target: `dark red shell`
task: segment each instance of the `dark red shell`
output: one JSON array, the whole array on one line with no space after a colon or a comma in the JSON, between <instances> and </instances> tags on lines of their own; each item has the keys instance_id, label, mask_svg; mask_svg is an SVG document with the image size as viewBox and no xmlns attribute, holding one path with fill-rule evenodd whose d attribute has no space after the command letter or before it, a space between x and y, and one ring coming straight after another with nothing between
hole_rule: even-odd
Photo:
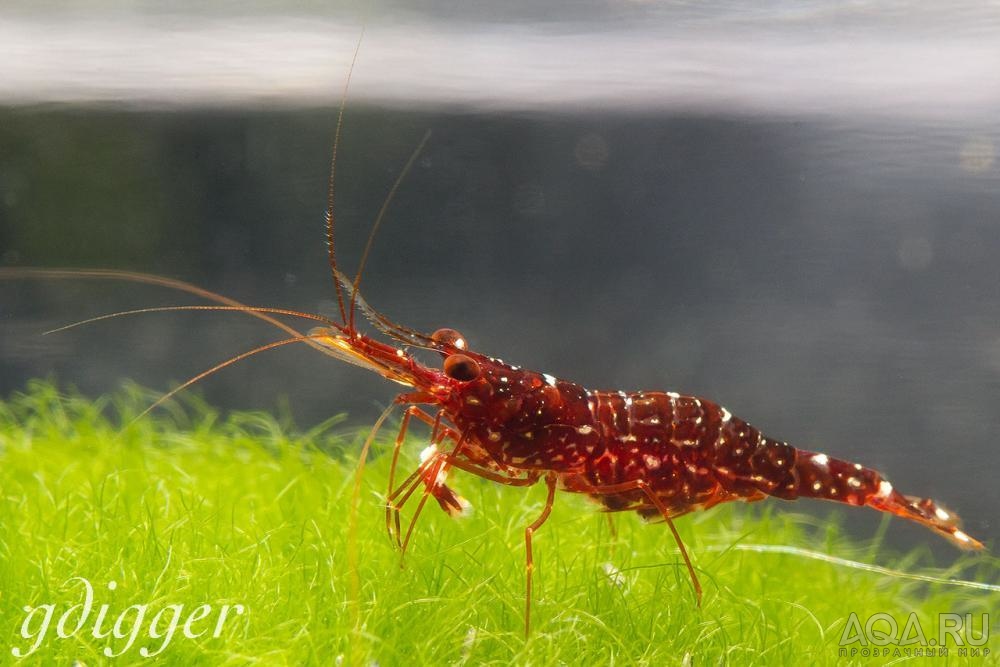
<instances>
[{"instance_id":1,"label":"dark red shell","mask_svg":"<svg viewBox=\"0 0 1000 667\"><path fill-rule=\"evenodd\" d=\"M819 498L857 505L866 505L924 523L965 547L979 545L960 530L954 516L929 500L901 496L876 470L803 450L770 438L713 401L674 393L590 391L576 384L477 355L481 372L477 379L455 388L444 408L458 429L469 435L470 445L490 458L497 468L509 471L549 472L557 474L564 490L593 494L608 510L635 510L647 517L661 514L643 489L602 492L601 488L641 480L673 517L730 500L756 500L771 496L789 500L801 497Z\"/></svg>"}]
</instances>

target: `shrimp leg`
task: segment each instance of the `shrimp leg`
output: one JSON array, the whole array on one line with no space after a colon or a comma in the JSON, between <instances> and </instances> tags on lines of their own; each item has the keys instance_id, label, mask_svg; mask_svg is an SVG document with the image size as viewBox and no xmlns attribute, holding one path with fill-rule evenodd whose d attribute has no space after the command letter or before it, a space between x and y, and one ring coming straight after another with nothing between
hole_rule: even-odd
<instances>
[{"instance_id":1,"label":"shrimp leg","mask_svg":"<svg viewBox=\"0 0 1000 667\"><path fill-rule=\"evenodd\" d=\"M392 457L387 488L387 500L385 510L385 519L387 532L392 540L393 534L391 527L393 515L397 526L396 539L397 546L401 546L399 535L399 507L393 503L393 496L397 466L402 445L405 439L411 416L425 416L431 419L432 427L430 441L433 446L436 442L441 415L440 411L435 418L431 418L417 406L409 406L405 411L395 440ZM440 497L438 502L443 502ZM442 507L447 509L443 503Z\"/></svg>"},{"instance_id":2,"label":"shrimp leg","mask_svg":"<svg viewBox=\"0 0 1000 667\"><path fill-rule=\"evenodd\" d=\"M391 540L393 533L390 524L390 516L394 517L395 529L395 539L397 546L405 551L405 542L401 541L402 532L400 522L400 511L420 484L424 483L424 493L417 512L419 514L428 494L432 494L444 510L453 516L461 512L464 507L464 500L443 482L441 462L445 455L435 450L448 434L444 431L433 434L428 450L432 452L395 490L390 490L386 503L386 520Z\"/></svg>"},{"instance_id":3,"label":"shrimp leg","mask_svg":"<svg viewBox=\"0 0 1000 667\"><path fill-rule=\"evenodd\" d=\"M459 433L441 421L443 415L440 411L433 416L416 405L410 405L405 410L394 445L388 483L385 520L387 532L391 541L394 535L392 527L394 518L396 546L402 547L399 511L409 496L415 489L415 485L408 489L415 478L424 474L434 462L426 459L399 487L395 487L395 478L400 452L406 436L411 416L431 427L430 446L438 446L443 439L448 438L457 443L459 439ZM433 484L434 477L424 477L425 484L434 487L431 491L444 511L453 517L464 509L461 498L443 483ZM407 493L398 504L394 501L405 489ZM409 396L404 394L396 398L396 403L401 403Z\"/></svg>"},{"instance_id":4,"label":"shrimp leg","mask_svg":"<svg viewBox=\"0 0 1000 667\"><path fill-rule=\"evenodd\" d=\"M679 548L680 553L683 558L695 591L697 604L700 608L702 595L702 588L686 548L674 524L669 510L662 501L649 486L648 482L640 479L611 485L593 485L581 476L576 476L571 478L567 485L573 490L597 496L621 494L630 491L639 490L643 491L650 501L657 509L666 522Z\"/></svg>"},{"instance_id":5,"label":"shrimp leg","mask_svg":"<svg viewBox=\"0 0 1000 667\"><path fill-rule=\"evenodd\" d=\"M453 459L458 455L466 441L467 434L463 433L458 439L454 448L448 456L436 457L432 456L429 460L436 459L436 465L429 468L429 475L423 477L426 483L421 499L410 521L401 546L400 564L402 568L405 554L417 520L432 490L436 494L446 492L439 490L443 487L454 502L460 507L458 496L452 491L437 480L446 474L449 467L449 459Z\"/></svg>"},{"instance_id":6,"label":"shrimp leg","mask_svg":"<svg viewBox=\"0 0 1000 667\"><path fill-rule=\"evenodd\" d=\"M669 514L668 510L659 497L650 488L647 482L643 480L638 480L639 487L644 491L651 501L658 509L665 520L678 546L690 576L696 595L697 606L701 607L702 592L702 588L684 544Z\"/></svg>"},{"instance_id":7,"label":"shrimp leg","mask_svg":"<svg viewBox=\"0 0 1000 667\"><path fill-rule=\"evenodd\" d=\"M548 518L552 510L556 486L556 476L550 473L545 479L548 489L545 505L541 513L537 519L525 528L526 568L525 628L525 638L530 635L530 617L532 593L532 574L534 567L532 547L532 536Z\"/></svg>"}]
</instances>

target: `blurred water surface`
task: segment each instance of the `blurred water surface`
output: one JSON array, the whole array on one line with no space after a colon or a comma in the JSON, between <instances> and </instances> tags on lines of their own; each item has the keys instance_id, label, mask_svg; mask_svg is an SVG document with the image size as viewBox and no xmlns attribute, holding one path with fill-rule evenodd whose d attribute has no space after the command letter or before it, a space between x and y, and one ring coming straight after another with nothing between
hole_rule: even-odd
<instances>
[{"instance_id":1,"label":"blurred water surface","mask_svg":"<svg viewBox=\"0 0 1000 667\"><path fill-rule=\"evenodd\" d=\"M479 109L572 109L581 104L619 110L691 110L773 114L854 113L917 116L989 115L1000 101L1000 10L995 3L834 2L708 3L625 2L568 4L437 3L415 5L390 3L277 13L266 2L244 6L236 17L204 4L197 13L182 13L184 4L119 6L41 12L28 3L11 5L0 18L0 94L12 102L53 101L168 105L273 104L327 104L339 100L341 78L365 20L368 33L352 94L355 99L413 106L459 105Z\"/></svg>"},{"instance_id":2,"label":"blurred water surface","mask_svg":"<svg viewBox=\"0 0 1000 667\"><path fill-rule=\"evenodd\" d=\"M939 497L967 515L969 532L988 539L999 536L996 434L1000 426L1000 9L995 3L767 3L751 10L739 3L423 4L416 10L390 3L291 12L269 2L246 6L234 17L219 7L138 5L126 12L97 2L82 10L14 2L0 10L0 263L6 266L97 266L150 271L189 280L250 303L333 314L321 221L335 111L364 15L368 24L353 79L338 173L338 215L344 264L355 266L368 229L396 173L427 128L432 139L392 205L363 282L371 303L417 329L456 326L482 351L597 388L676 390L711 397L779 439L881 468L905 491ZM161 389L273 336L264 324L233 315L159 314L107 322L43 338L40 330L121 308L192 303L190 297L123 283L48 282L0 284L0 392L16 391L29 378L50 373L95 395L113 391L124 377ZM346 409L355 425L367 424L394 393L385 382L302 349L261 355L202 383L208 400L223 407L273 409L285 397L304 426ZM870 533L877 518L859 512L850 518ZM898 527L900 539L926 540L923 531Z\"/></svg>"}]
</instances>

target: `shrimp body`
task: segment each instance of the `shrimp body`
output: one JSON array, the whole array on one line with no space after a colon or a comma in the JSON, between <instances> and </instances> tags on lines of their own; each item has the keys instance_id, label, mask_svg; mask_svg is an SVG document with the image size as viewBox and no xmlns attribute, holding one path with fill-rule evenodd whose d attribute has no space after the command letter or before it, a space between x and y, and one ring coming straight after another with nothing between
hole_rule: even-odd
<instances>
[{"instance_id":1,"label":"shrimp body","mask_svg":"<svg viewBox=\"0 0 1000 667\"><path fill-rule=\"evenodd\" d=\"M635 511L645 518L660 517L669 525L689 573L700 605L701 585L672 518L729 501L757 501L770 496L786 500L815 498L868 507L920 523L964 549L982 549L983 545L961 530L958 517L932 500L902 495L877 471L772 439L713 401L674 393L593 391L550 375L527 370L469 350L465 339L449 328L428 336L390 325L362 302L362 308L384 333L436 350L445 359L441 369L419 363L409 352L336 327L311 333L312 339L338 357L369 368L416 391L400 394L396 403L411 404L407 411L433 425L432 444L449 439L455 444L449 455L431 450L415 473L395 492L390 486L407 422L404 418L393 459L386 515L389 532L395 515L397 540L404 552L423 502L432 495L444 510L456 515L466 504L446 483L446 472L451 466L503 484L526 487L544 479L549 491L541 515L525 529L526 581L525 632L530 626L532 535L549 516L557 489L589 495L610 511ZM425 491L404 540L400 540L399 508L420 484ZM435 406L435 418L421 410L420 404Z\"/></svg>"},{"instance_id":2,"label":"shrimp body","mask_svg":"<svg viewBox=\"0 0 1000 667\"><path fill-rule=\"evenodd\" d=\"M877 470L797 448L769 437L713 401L674 393L593 391L548 375L525 370L476 354L478 378L454 384L442 406L459 431L469 433L470 447L482 449L499 468L555 476L563 490L590 494L610 511L634 510L645 517L659 516L665 507L667 519L729 501L755 501L770 496L786 500L813 498L869 507L921 523L963 548L983 547L961 530L957 517L931 500L901 495ZM464 349L463 356L472 357L473 353Z\"/></svg>"}]
</instances>

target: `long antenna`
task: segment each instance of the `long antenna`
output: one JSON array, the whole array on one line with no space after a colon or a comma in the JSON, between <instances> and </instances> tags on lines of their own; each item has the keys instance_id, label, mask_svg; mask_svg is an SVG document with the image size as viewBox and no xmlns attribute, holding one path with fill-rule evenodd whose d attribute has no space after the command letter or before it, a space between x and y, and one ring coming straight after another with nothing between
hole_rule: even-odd
<instances>
[{"instance_id":1,"label":"long antenna","mask_svg":"<svg viewBox=\"0 0 1000 667\"><path fill-rule=\"evenodd\" d=\"M284 339L260 346L230 358L190 378L178 386L161 396L153 403L133 418L130 423L137 421L181 391L209 376L225 368L256 354L273 349L298 342L305 342L314 339L311 335L301 335Z\"/></svg>"},{"instance_id":2,"label":"long antenna","mask_svg":"<svg viewBox=\"0 0 1000 667\"><path fill-rule=\"evenodd\" d=\"M341 286L337 276L337 267L334 238L335 216L334 212L335 194L335 179L337 156L341 137L345 111L351 79L365 32L365 27L363 26L357 42L342 93L331 156L327 198L327 207L325 215L328 256L328 260L337 296L338 305L342 322L347 323L347 319L343 294Z\"/></svg>"},{"instance_id":3,"label":"long antenna","mask_svg":"<svg viewBox=\"0 0 1000 667\"><path fill-rule=\"evenodd\" d=\"M141 314L165 312L188 311L225 311L249 313L264 313L284 315L306 319L323 323L339 329L341 325L323 316L286 309L265 307L243 306L245 307L206 305L178 305L174 306L150 307L114 312L88 318L44 331L41 335L48 335L65 331L85 325L119 317Z\"/></svg>"},{"instance_id":4,"label":"long antenna","mask_svg":"<svg viewBox=\"0 0 1000 667\"><path fill-rule=\"evenodd\" d=\"M424 134L421 140L411 154L407 162L397 177L380 209L370 232L360 261L358 270L353 283L351 295L349 321L344 321L350 331L354 329L355 313L355 304L357 299L359 286L364 269L373 244L374 238L400 185L407 175L432 134L429 128Z\"/></svg>"},{"instance_id":5,"label":"long antenna","mask_svg":"<svg viewBox=\"0 0 1000 667\"><path fill-rule=\"evenodd\" d=\"M0 268L0 280L13 279L106 279L154 285L184 292L230 307L264 321L294 336L302 336L302 333L280 320L267 313L278 313L279 309L274 309L251 307L233 299L180 280L138 272L103 269L53 269L7 268ZM297 312L296 316L315 319L343 331L343 326L325 318ZM329 356L330 350L316 342L314 337L306 337L305 343ZM293 315L293 311L281 314Z\"/></svg>"},{"instance_id":6,"label":"long antenna","mask_svg":"<svg viewBox=\"0 0 1000 667\"><path fill-rule=\"evenodd\" d=\"M242 310L255 317L275 326L292 335L301 335L300 332L281 321L269 316L264 310L251 308L234 299L180 280L139 272L105 269L72 269L66 268L44 269L22 268L0 268L0 280L9 279L104 279L154 285L188 293L216 303Z\"/></svg>"}]
</instances>

